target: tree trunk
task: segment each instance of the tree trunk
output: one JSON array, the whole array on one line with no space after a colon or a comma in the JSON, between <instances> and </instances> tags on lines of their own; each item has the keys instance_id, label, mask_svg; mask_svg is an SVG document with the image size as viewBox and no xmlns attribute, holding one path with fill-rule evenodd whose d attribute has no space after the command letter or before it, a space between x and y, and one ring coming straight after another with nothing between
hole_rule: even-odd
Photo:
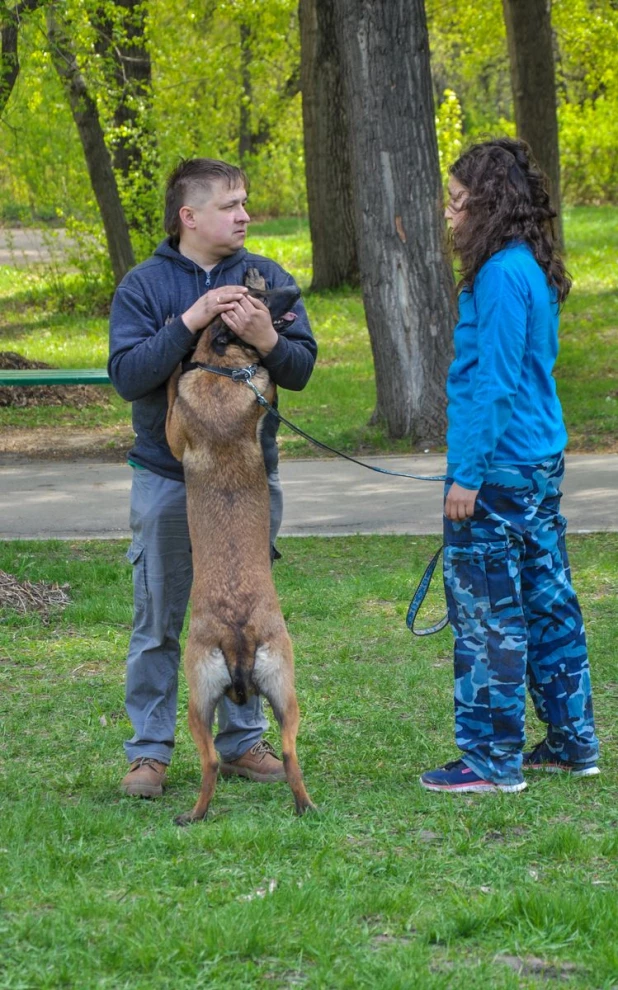
<instances>
[{"instance_id":1,"label":"tree trunk","mask_svg":"<svg viewBox=\"0 0 618 990\"><path fill-rule=\"evenodd\" d=\"M445 427L445 378L450 361L452 330L456 318L454 282L446 235L430 73L428 37L423 0L391 0L387 5L367 0L336 0L338 35L343 58L349 117L361 281L376 374L378 418L385 421L390 436L428 442L443 439Z\"/></svg>"},{"instance_id":2,"label":"tree trunk","mask_svg":"<svg viewBox=\"0 0 618 990\"><path fill-rule=\"evenodd\" d=\"M0 65L0 115L2 114L8 102L19 73L18 48L18 27L16 23L8 21L0 29L1 50Z\"/></svg>"},{"instance_id":3,"label":"tree trunk","mask_svg":"<svg viewBox=\"0 0 618 990\"><path fill-rule=\"evenodd\" d=\"M550 0L503 0L517 135L528 143L537 162L548 178L551 202L558 215L555 223L558 242L563 245L560 193L560 169L554 57L551 21Z\"/></svg>"},{"instance_id":4,"label":"tree trunk","mask_svg":"<svg viewBox=\"0 0 618 990\"><path fill-rule=\"evenodd\" d=\"M256 40L255 28L248 22L241 20L239 25L240 39L240 69L241 91L239 118L238 156L242 168L250 167L251 159L261 147L271 140L272 133L270 123L265 119L252 120L253 97L252 69ZM277 91L277 96L282 104L293 99L300 90L300 78L298 69L295 65L286 81Z\"/></svg>"},{"instance_id":5,"label":"tree trunk","mask_svg":"<svg viewBox=\"0 0 618 990\"><path fill-rule=\"evenodd\" d=\"M125 209L130 229L150 237L159 225L158 191L157 186L158 152L152 117L152 65L146 39L147 6L140 0L113 0L113 5L122 12L120 18L112 18L109 4L100 8L91 21L97 33L96 52L103 57L110 86L116 98L114 113L114 136L111 142L114 168L121 176L125 194Z\"/></svg>"},{"instance_id":6,"label":"tree trunk","mask_svg":"<svg viewBox=\"0 0 618 990\"><path fill-rule=\"evenodd\" d=\"M57 18L51 7L48 11L48 33L52 60L65 89L81 141L92 186L99 208L104 226L113 273L117 284L135 263L128 226L121 202L109 152L106 145L95 102L88 92L84 78L79 69L69 36Z\"/></svg>"},{"instance_id":7,"label":"tree trunk","mask_svg":"<svg viewBox=\"0 0 618 990\"><path fill-rule=\"evenodd\" d=\"M19 74L18 41L19 26L24 13L35 10L43 0L22 0L10 8L5 0L0 0L0 116L2 116L12 92Z\"/></svg>"},{"instance_id":8,"label":"tree trunk","mask_svg":"<svg viewBox=\"0 0 618 990\"><path fill-rule=\"evenodd\" d=\"M300 0L299 9L301 40L301 72L307 193L313 256L313 273L312 290L335 288L345 284L357 285L359 281L347 116L345 100L341 56L335 33L335 13L332 0Z\"/></svg>"},{"instance_id":9,"label":"tree trunk","mask_svg":"<svg viewBox=\"0 0 618 990\"><path fill-rule=\"evenodd\" d=\"M253 99L251 76L251 28L244 22L240 22L241 94L239 118L239 129L238 152L239 160L242 167L246 167L247 161L253 150L251 127L251 107Z\"/></svg>"}]
</instances>

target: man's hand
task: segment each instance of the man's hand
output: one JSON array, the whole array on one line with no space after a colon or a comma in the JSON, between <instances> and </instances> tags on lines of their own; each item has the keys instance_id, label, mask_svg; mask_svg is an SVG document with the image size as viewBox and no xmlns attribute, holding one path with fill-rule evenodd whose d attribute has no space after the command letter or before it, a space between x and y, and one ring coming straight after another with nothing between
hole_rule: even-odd
<instances>
[{"instance_id":1,"label":"man's hand","mask_svg":"<svg viewBox=\"0 0 618 990\"><path fill-rule=\"evenodd\" d=\"M272 351L278 340L278 335L273 326L268 308L260 301L249 295L245 295L222 314L222 318L226 325L241 339L256 349L261 356L265 356Z\"/></svg>"},{"instance_id":2,"label":"man's hand","mask_svg":"<svg viewBox=\"0 0 618 990\"><path fill-rule=\"evenodd\" d=\"M181 317L184 324L191 332L195 333L205 328L218 316L232 310L236 304L240 302L247 293L247 288L243 286L234 286L230 285L208 291L197 300Z\"/></svg>"},{"instance_id":3,"label":"man's hand","mask_svg":"<svg viewBox=\"0 0 618 990\"><path fill-rule=\"evenodd\" d=\"M456 483L453 483L446 497L444 509L444 514L450 521L461 521L472 516L474 513L475 503L479 490L469 490L462 487Z\"/></svg>"}]
</instances>

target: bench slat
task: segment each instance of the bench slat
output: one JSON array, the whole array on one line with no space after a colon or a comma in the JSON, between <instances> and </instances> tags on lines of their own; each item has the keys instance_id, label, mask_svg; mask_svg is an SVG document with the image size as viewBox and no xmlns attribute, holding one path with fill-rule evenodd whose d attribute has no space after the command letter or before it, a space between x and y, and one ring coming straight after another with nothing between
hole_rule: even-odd
<instances>
[{"instance_id":1,"label":"bench slat","mask_svg":"<svg viewBox=\"0 0 618 990\"><path fill-rule=\"evenodd\" d=\"M53 369L22 369L0 370L0 386L47 385L67 385L84 384L107 385L111 384L106 369Z\"/></svg>"}]
</instances>

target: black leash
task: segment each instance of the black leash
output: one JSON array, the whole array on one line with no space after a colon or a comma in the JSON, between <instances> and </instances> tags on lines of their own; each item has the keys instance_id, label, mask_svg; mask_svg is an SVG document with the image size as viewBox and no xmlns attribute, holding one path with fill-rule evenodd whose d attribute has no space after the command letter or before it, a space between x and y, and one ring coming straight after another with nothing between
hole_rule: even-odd
<instances>
[{"instance_id":1,"label":"black leash","mask_svg":"<svg viewBox=\"0 0 618 990\"><path fill-rule=\"evenodd\" d=\"M282 423L299 435L321 449L326 450L351 462L378 473L424 481L445 481L446 475L439 475L427 476L393 471L368 464L342 452L316 439L284 417L271 405L248 377L241 380L253 391L259 404L278 419Z\"/></svg>"},{"instance_id":2,"label":"black leash","mask_svg":"<svg viewBox=\"0 0 618 990\"><path fill-rule=\"evenodd\" d=\"M259 367L255 364L242 368L233 368L218 367L199 362L190 362L183 365L183 372L199 369L211 372L245 384L252 390L259 405L293 431L316 446L335 454L353 463L378 473L424 481L445 481L446 475L425 476L393 471L368 464L342 452L314 438L281 415L277 409L272 406L251 380ZM435 568L443 548L441 546L429 563L414 594L407 613L406 623L411 632L417 636L427 636L440 631L449 623L447 614L438 622L430 626L417 629L415 625L418 613L428 592Z\"/></svg>"}]
</instances>

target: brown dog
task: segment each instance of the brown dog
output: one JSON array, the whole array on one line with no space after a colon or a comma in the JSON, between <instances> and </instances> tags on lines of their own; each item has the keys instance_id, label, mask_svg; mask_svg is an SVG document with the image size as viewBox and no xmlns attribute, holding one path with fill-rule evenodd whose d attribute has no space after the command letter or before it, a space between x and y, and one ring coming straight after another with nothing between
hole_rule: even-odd
<instances>
[{"instance_id":1,"label":"brown dog","mask_svg":"<svg viewBox=\"0 0 618 990\"><path fill-rule=\"evenodd\" d=\"M188 721L202 764L202 787L193 810L175 819L183 825L205 818L215 789L218 765L211 729L216 705L223 695L242 705L250 694L260 693L268 699L281 729L283 762L299 815L314 807L304 786L296 752L299 712L294 686L293 652L272 579L269 532L269 493L259 433L263 411L253 391L243 382L192 366L183 374L180 367L168 384L167 438L172 452L183 464L187 489L188 517L194 567L189 634L183 662L190 691ZM201 335L191 362L224 369L245 368L260 359L254 350L234 336L218 318ZM273 320L282 316L299 297L295 289L265 290L249 290L269 307ZM258 366L252 381L271 404L276 391L265 368ZM260 274L252 271L247 282L254 287Z\"/></svg>"}]
</instances>

